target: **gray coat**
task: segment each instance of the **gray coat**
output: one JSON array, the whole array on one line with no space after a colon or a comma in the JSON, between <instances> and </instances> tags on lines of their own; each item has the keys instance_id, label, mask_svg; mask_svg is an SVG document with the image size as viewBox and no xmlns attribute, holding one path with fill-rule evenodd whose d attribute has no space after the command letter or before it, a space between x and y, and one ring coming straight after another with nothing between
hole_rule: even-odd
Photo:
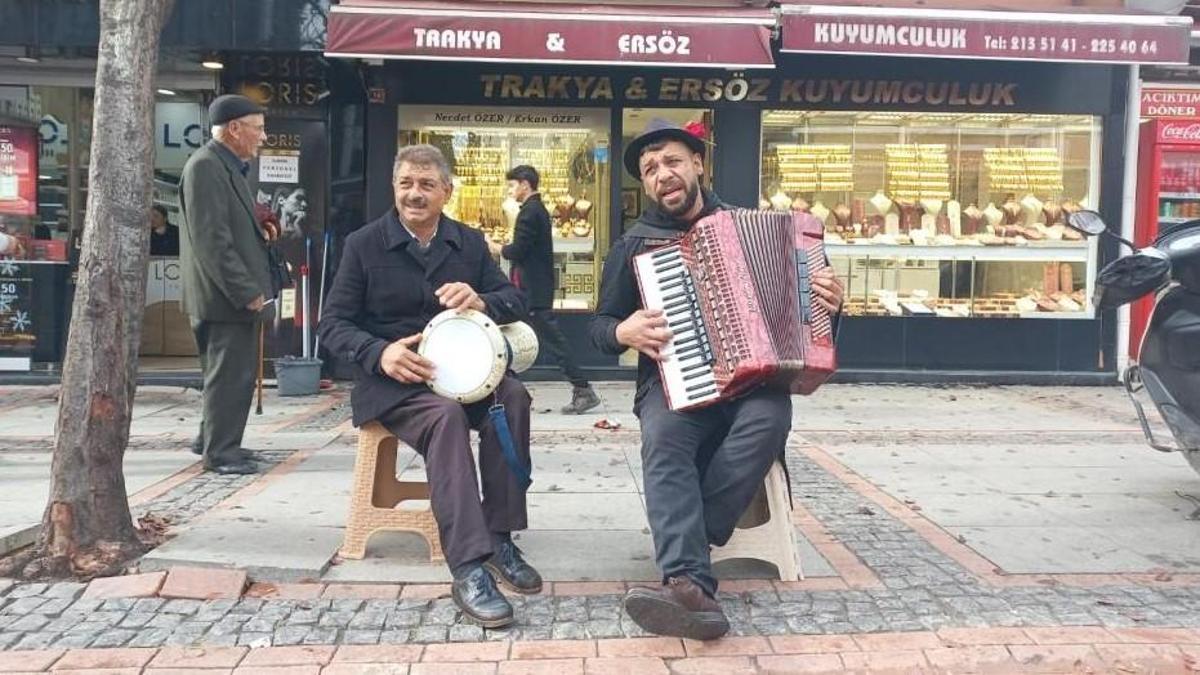
<instances>
[{"instance_id":1,"label":"gray coat","mask_svg":"<svg viewBox=\"0 0 1200 675\"><path fill-rule=\"evenodd\" d=\"M249 185L236 158L213 139L193 154L184 167L180 185L180 207L183 216L180 233L180 255L184 311L193 319L222 322L252 322L261 315L245 308L260 295L266 298L272 294L266 240L256 220Z\"/></svg>"}]
</instances>

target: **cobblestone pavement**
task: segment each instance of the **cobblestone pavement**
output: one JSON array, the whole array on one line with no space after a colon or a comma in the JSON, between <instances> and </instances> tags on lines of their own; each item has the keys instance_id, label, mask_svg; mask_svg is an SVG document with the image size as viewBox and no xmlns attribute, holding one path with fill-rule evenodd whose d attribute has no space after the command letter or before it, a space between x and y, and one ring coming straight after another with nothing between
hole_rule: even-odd
<instances>
[{"instance_id":1,"label":"cobblestone pavement","mask_svg":"<svg viewBox=\"0 0 1200 675\"><path fill-rule=\"evenodd\" d=\"M1050 575L997 579L937 541L900 510L884 508L808 445L859 443L881 445L921 442L921 432L797 430L787 460L797 512L815 523L861 572L853 583L845 562L829 561L842 577L781 584L757 580L727 584L719 598L732 623L732 638L707 646L675 640L647 640L621 611L621 584L553 584L544 595L512 597L519 623L508 630L486 631L464 620L440 585L343 588L308 583L305 594L213 600L147 598L89 599L82 583L17 583L0 579L0 671L88 667L141 668L295 666L306 672L361 672L345 664L390 664L386 672L414 673L621 672L817 672L890 667L902 672L943 669L967 672L989 663L997 673L1027 668L1054 671L1182 672L1194 667L1200 651L1200 586L1164 575L1161 584L1135 575L1110 575L1085 584ZM135 515L156 514L179 526L252 485L259 478L198 474L135 509ZM1007 433L967 430L941 436L944 442L987 444L1002 438L1008 443L1139 442L1136 429L1116 427L1077 431L1070 428ZM274 430L290 433L325 433L348 420L349 405L337 399L324 410L306 411ZM134 437L132 448L161 448L165 441L187 447L169 433ZM50 439L13 437L4 450L47 450ZM259 451L270 467L293 456L294 450ZM566 439L583 431L538 431ZM391 597L343 597L377 590ZM19 400L0 396L0 407ZM102 662L87 655L108 654Z\"/></svg>"},{"instance_id":2,"label":"cobblestone pavement","mask_svg":"<svg viewBox=\"0 0 1200 675\"><path fill-rule=\"evenodd\" d=\"M145 515L153 515L163 518L173 526L178 527L209 510L259 478L259 475L223 475L206 472L201 472L156 498L133 508L135 518ZM253 453L264 474L293 454L291 450L261 450Z\"/></svg>"},{"instance_id":3,"label":"cobblestone pavement","mask_svg":"<svg viewBox=\"0 0 1200 675\"><path fill-rule=\"evenodd\" d=\"M792 590L776 587L720 594L735 636L838 635L953 628L1091 626L1111 628L1156 627L1200 628L1200 587L1124 583L1088 588L1057 584L995 588L976 577L899 520L874 505L800 451L791 448L787 457L796 502L815 516L837 540L862 561L880 580L883 587L863 590ZM312 599L166 600L159 598L98 600L80 599L83 584L15 584L0 594L0 650L99 647L345 645L460 643L503 640L572 640L635 637L644 635L620 610L620 594L513 597L519 622L508 630L486 631L464 620L449 598L347 599ZM214 477L195 478L145 506L148 511L183 519L214 504L246 482L246 478ZM268 453L277 462L289 453Z\"/></svg>"}]
</instances>

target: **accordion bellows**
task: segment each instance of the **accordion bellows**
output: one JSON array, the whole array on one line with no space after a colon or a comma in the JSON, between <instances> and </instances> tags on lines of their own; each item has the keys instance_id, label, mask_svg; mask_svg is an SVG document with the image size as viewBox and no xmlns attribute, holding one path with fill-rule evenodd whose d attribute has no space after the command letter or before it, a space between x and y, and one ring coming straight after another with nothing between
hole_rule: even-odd
<instances>
[{"instance_id":1,"label":"accordion bellows","mask_svg":"<svg viewBox=\"0 0 1200 675\"><path fill-rule=\"evenodd\" d=\"M766 383L801 395L813 392L837 369L831 317L812 297L811 275L827 265L823 248L824 225L811 214L796 212L734 210L718 212L697 222L679 241L636 255L633 262L645 308L663 310L674 335L659 366L670 409L689 410L731 398Z\"/></svg>"}]
</instances>

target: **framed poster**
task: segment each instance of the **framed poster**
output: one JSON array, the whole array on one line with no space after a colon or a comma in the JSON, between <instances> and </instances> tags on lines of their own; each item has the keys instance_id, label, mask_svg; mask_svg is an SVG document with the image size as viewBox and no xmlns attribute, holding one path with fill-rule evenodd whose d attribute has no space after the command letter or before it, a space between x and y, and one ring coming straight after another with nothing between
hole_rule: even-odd
<instances>
[{"instance_id":1,"label":"framed poster","mask_svg":"<svg viewBox=\"0 0 1200 675\"><path fill-rule=\"evenodd\" d=\"M38 135L34 127L0 125L0 214L28 216L37 214L37 191Z\"/></svg>"}]
</instances>

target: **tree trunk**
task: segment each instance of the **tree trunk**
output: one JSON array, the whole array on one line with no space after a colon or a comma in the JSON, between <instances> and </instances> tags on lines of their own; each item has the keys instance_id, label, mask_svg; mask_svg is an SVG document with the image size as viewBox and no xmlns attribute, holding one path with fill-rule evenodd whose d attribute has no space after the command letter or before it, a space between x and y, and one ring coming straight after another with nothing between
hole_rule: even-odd
<instances>
[{"instance_id":1,"label":"tree trunk","mask_svg":"<svg viewBox=\"0 0 1200 675\"><path fill-rule=\"evenodd\" d=\"M36 555L42 560L41 572L96 574L140 549L126 494L123 466L136 387L137 364L145 293L154 156L153 127L159 35L174 0L100 0L100 29L86 209L81 255L61 385L50 493Z\"/></svg>"}]
</instances>

